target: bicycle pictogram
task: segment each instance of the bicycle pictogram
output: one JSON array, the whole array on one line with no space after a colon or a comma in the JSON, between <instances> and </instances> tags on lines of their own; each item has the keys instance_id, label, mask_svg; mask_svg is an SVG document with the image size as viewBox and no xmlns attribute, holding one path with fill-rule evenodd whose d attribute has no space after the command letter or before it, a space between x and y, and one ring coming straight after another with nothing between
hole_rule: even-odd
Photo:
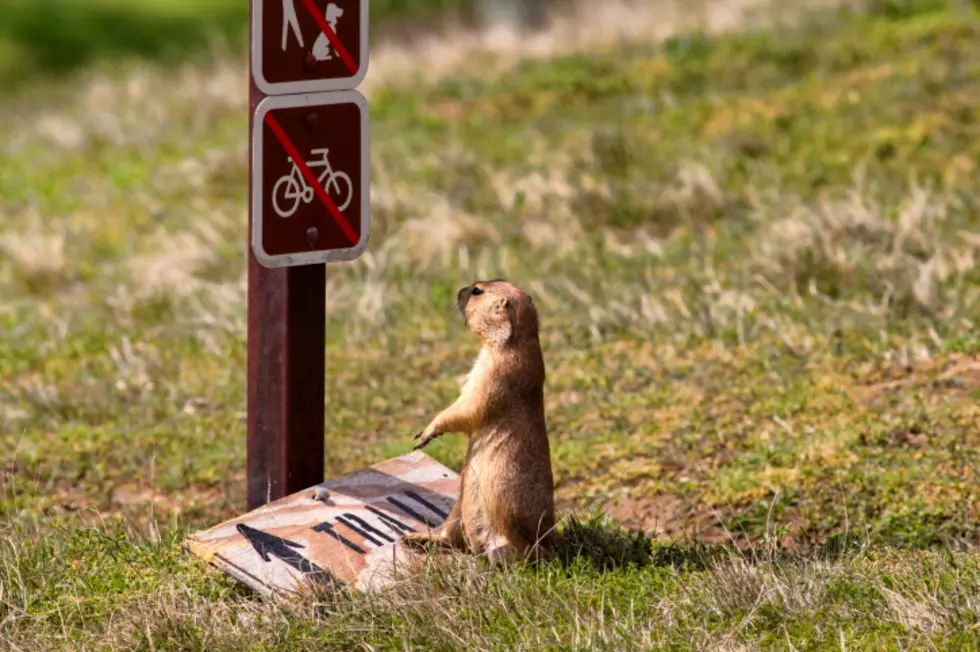
<instances>
[{"instance_id":1,"label":"bicycle pictogram","mask_svg":"<svg viewBox=\"0 0 980 652\"><path fill-rule=\"evenodd\" d=\"M294 214L301 203L310 203L315 195L315 190L310 186L294 161L287 157L291 165L291 172L278 179L273 189L273 207L280 217L287 218ZM353 197L353 185L349 175L342 171L334 171L328 160L328 149L311 149L311 155L321 157L320 159L305 162L310 169L322 167L323 169L318 178L318 182L335 203L338 210L342 212L350 205Z\"/></svg>"}]
</instances>

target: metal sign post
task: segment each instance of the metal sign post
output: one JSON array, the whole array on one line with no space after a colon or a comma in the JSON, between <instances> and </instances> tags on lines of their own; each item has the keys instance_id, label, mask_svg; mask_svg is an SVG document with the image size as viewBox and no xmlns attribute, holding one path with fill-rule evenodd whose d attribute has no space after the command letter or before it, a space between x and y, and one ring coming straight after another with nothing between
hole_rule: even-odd
<instances>
[{"instance_id":1,"label":"metal sign post","mask_svg":"<svg viewBox=\"0 0 980 652\"><path fill-rule=\"evenodd\" d=\"M324 435L325 264L353 260L366 249L369 232L369 136L367 103L354 89L365 76L368 62L368 0L251 0L249 223L247 435L247 507L248 511L323 481Z\"/></svg>"}]
</instances>

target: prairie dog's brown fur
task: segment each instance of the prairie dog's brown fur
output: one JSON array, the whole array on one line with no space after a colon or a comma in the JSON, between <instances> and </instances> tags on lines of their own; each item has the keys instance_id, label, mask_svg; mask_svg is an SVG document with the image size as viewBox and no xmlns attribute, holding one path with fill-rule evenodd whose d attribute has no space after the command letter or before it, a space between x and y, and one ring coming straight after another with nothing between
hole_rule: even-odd
<instances>
[{"instance_id":1,"label":"prairie dog's brown fur","mask_svg":"<svg viewBox=\"0 0 980 652\"><path fill-rule=\"evenodd\" d=\"M457 304L471 330L479 337L483 345L458 399L436 417L417 436L416 450L447 432L467 433L469 443L461 475L460 496L440 532L405 536L407 544L434 544L488 555L493 560L517 557L547 558L551 556L554 521L553 480L544 409L545 368L539 342L538 314L530 296L507 281L496 280L476 283L457 292Z\"/></svg>"}]
</instances>

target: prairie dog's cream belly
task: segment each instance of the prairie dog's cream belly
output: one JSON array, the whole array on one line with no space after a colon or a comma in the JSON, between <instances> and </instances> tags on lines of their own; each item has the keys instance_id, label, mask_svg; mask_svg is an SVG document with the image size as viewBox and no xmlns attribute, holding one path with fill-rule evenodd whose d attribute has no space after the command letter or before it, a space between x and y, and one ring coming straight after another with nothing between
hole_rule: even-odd
<instances>
[{"instance_id":1,"label":"prairie dog's cream belly","mask_svg":"<svg viewBox=\"0 0 980 652\"><path fill-rule=\"evenodd\" d=\"M461 507L462 517L465 524L465 536L471 547L476 551L483 551L492 534L490 524L488 498L488 490L492 490L488 473L492 470L485 450L478 450L473 453L466 466L466 472L463 477L465 484L462 494L463 500Z\"/></svg>"},{"instance_id":2,"label":"prairie dog's cream belly","mask_svg":"<svg viewBox=\"0 0 980 652\"><path fill-rule=\"evenodd\" d=\"M462 393L466 394L474 391L481 385L483 380L489 374L492 361L491 357L484 347L481 348L467 376L462 389Z\"/></svg>"},{"instance_id":3,"label":"prairie dog's cream belly","mask_svg":"<svg viewBox=\"0 0 980 652\"><path fill-rule=\"evenodd\" d=\"M474 441L463 477L465 484L463 493L462 514L466 529L466 538L474 549L487 552L504 544L507 540L506 532L501 528L501 516L517 514L521 511L521 504L513 500L513 482L524 475L525 467L530 467L521 452L522 447L516 449L508 431L492 428L481 433Z\"/></svg>"}]
</instances>

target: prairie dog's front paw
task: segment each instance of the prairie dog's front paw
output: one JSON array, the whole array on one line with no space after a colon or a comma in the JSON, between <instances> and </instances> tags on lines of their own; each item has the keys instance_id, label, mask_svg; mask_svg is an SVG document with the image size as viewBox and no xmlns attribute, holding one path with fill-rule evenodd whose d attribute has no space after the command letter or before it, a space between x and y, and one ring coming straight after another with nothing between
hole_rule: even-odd
<instances>
[{"instance_id":1,"label":"prairie dog's front paw","mask_svg":"<svg viewBox=\"0 0 980 652\"><path fill-rule=\"evenodd\" d=\"M415 435L413 439L417 442L413 447L413 450L418 450L426 446L430 442L439 436L437 433L433 432L430 428L427 428Z\"/></svg>"},{"instance_id":2,"label":"prairie dog's front paw","mask_svg":"<svg viewBox=\"0 0 980 652\"><path fill-rule=\"evenodd\" d=\"M428 547L436 537L432 534L428 533L407 533L402 539L403 545L412 548L420 549Z\"/></svg>"}]
</instances>

